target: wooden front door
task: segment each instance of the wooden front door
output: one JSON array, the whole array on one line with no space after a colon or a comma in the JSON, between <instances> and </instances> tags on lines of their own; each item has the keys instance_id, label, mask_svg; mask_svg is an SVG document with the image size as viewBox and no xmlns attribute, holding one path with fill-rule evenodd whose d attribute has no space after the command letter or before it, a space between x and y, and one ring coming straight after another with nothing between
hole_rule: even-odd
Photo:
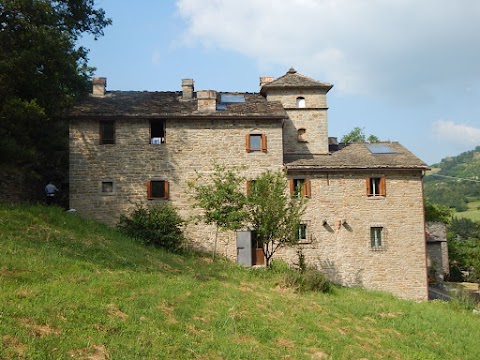
<instances>
[{"instance_id":1,"label":"wooden front door","mask_svg":"<svg viewBox=\"0 0 480 360\"><path fill-rule=\"evenodd\" d=\"M253 230L252 232L252 238L251 236L252 242L252 265L265 265L265 257L263 251L262 245L257 239L257 235Z\"/></svg>"}]
</instances>

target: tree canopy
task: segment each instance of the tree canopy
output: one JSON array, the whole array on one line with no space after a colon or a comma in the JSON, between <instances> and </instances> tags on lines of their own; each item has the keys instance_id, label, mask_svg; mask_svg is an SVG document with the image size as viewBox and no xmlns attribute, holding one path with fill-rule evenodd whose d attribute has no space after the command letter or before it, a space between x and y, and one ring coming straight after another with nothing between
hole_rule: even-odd
<instances>
[{"instance_id":1,"label":"tree canopy","mask_svg":"<svg viewBox=\"0 0 480 360\"><path fill-rule=\"evenodd\" d=\"M306 199L302 197L292 197L287 193L288 181L283 171L275 172L268 171L263 173L255 179L250 181L248 190L242 188L246 183L246 179L238 175L234 170L216 167L214 173L207 179L200 177L197 181L189 184L193 191L194 207L203 208L203 213L199 218L206 223L216 225L219 230L236 230L247 227L256 232L258 240L262 246L267 266L277 249L287 244L296 244L299 240L297 235Z\"/></svg>"},{"instance_id":2,"label":"tree canopy","mask_svg":"<svg viewBox=\"0 0 480 360\"><path fill-rule=\"evenodd\" d=\"M95 38L102 36L104 27L112 23L101 9L95 8L94 0L66 0L58 1L36 0L3 0L0 4L0 145L1 151L0 162L7 162L19 165L28 164L44 164L49 161L54 151L67 149L66 125L60 120L63 111L71 105L77 96L88 89L93 69L88 66L87 49L76 44L82 34L92 34Z\"/></svg>"},{"instance_id":3,"label":"tree canopy","mask_svg":"<svg viewBox=\"0 0 480 360\"><path fill-rule=\"evenodd\" d=\"M380 142L379 138L376 136L371 134L367 138L364 132L364 128L356 127L354 129L347 134L342 137L341 140L342 143L366 142Z\"/></svg>"}]
</instances>

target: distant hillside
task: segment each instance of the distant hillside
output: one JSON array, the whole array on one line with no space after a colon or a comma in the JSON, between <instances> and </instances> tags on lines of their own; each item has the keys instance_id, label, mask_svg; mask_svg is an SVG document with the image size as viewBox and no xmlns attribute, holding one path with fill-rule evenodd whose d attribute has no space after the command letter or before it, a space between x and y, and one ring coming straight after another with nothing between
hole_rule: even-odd
<instances>
[{"instance_id":1,"label":"distant hillside","mask_svg":"<svg viewBox=\"0 0 480 360\"><path fill-rule=\"evenodd\" d=\"M432 172L425 177L425 195L428 201L438 204L445 205L454 208L457 212L474 211L478 211L480 206L480 145L473 150L466 152L454 157L449 157L444 159L439 163L432 166Z\"/></svg>"}]
</instances>

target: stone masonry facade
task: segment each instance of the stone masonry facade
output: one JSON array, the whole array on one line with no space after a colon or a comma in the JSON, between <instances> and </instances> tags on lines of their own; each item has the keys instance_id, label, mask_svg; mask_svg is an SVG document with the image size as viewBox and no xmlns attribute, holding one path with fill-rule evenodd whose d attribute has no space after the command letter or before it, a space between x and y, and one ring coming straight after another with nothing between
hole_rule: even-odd
<instances>
[{"instance_id":1,"label":"stone masonry facade","mask_svg":"<svg viewBox=\"0 0 480 360\"><path fill-rule=\"evenodd\" d=\"M428 167L398 143L381 143L382 147L373 148L363 143L329 148L326 95L332 86L306 77L291 69L285 75L277 79L262 77L260 93L219 93L211 90L194 92L192 79L184 79L181 92L106 92L106 78L94 79L94 93L79 102L70 115L70 206L82 215L114 226L122 213L126 214L139 205L150 205L167 202L174 206L185 220L193 217L199 211L192 208L192 195L188 183L199 175L209 176L215 164L238 169L249 180L268 170L286 170L289 178L296 181L308 181L311 189L302 222L306 230L298 245L280 250L275 256L293 264L298 263L298 251L302 252L308 264L314 266L340 284L387 291L404 298L419 300L427 299L427 277L423 204L423 173ZM192 246L212 251L215 228L191 222L185 230ZM221 233L217 251L236 262L238 252L235 232ZM151 183L162 184L162 196L152 196Z\"/></svg>"}]
</instances>

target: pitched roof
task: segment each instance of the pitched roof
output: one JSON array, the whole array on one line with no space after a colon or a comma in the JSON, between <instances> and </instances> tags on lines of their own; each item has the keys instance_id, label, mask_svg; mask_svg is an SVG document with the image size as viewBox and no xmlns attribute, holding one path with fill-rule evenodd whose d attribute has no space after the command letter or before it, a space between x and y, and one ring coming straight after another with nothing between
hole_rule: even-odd
<instances>
[{"instance_id":1,"label":"pitched roof","mask_svg":"<svg viewBox=\"0 0 480 360\"><path fill-rule=\"evenodd\" d=\"M285 155L284 161L288 170L294 170L299 171L303 170L314 171L356 170L369 169L410 169L425 170L429 169L428 165L419 159L404 147L397 142L385 142L380 144L388 146L392 151L392 153L382 153L376 154L371 152L368 147L371 143L351 143L337 151L323 155Z\"/></svg>"},{"instance_id":2,"label":"pitched roof","mask_svg":"<svg viewBox=\"0 0 480 360\"><path fill-rule=\"evenodd\" d=\"M267 91L271 89L281 89L292 88L296 89L301 88L324 89L328 92L333 86L332 84L320 82L318 81L298 73L294 68L290 68L285 75L278 78L267 84L263 85L260 92L263 94Z\"/></svg>"},{"instance_id":3,"label":"pitched roof","mask_svg":"<svg viewBox=\"0 0 480 360\"><path fill-rule=\"evenodd\" d=\"M228 93L228 94L244 96L246 102L225 104L224 110L208 111L198 111L198 103L196 98L190 101L181 101L181 92L149 92L127 91L109 91L102 97L89 95L79 100L67 116L74 118L85 117L150 117L154 118L161 117L173 118L178 117L215 118L260 118L283 119L288 117L280 102L268 102L261 94L245 93ZM220 104L220 97L222 93L217 93L217 104Z\"/></svg>"}]
</instances>

